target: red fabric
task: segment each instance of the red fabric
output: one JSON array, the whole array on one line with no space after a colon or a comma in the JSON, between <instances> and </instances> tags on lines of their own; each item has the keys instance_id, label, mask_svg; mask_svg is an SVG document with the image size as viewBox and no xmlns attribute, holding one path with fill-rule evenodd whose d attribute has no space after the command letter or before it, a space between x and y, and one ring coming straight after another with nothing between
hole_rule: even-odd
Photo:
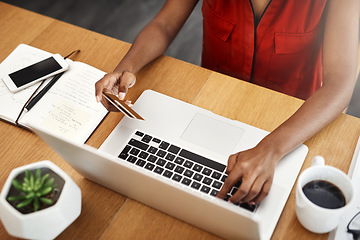
<instances>
[{"instance_id":1,"label":"red fabric","mask_svg":"<svg viewBox=\"0 0 360 240\"><path fill-rule=\"evenodd\" d=\"M203 26L203 43L202 66L250 82L303 99L307 98L321 86L322 80L322 43L326 0L271 0L255 28L253 10L250 0L204 0L202 9L204 21Z\"/></svg>"}]
</instances>

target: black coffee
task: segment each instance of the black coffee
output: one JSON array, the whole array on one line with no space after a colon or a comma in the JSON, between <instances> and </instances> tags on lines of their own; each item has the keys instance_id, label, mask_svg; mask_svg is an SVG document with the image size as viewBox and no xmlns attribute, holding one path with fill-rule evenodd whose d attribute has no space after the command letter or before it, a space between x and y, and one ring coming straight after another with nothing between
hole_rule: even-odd
<instances>
[{"instance_id":1,"label":"black coffee","mask_svg":"<svg viewBox=\"0 0 360 240\"><path fill-rule=\"evenodd\" d=\"M338 187L331 183L323 180L316 180L308 183L303 187L303 191L305 195L310 201L319 206L330 209L334 209L338 208L343 207L346 203L345 197L341 190Z\"/></svg>"}]
</instances>

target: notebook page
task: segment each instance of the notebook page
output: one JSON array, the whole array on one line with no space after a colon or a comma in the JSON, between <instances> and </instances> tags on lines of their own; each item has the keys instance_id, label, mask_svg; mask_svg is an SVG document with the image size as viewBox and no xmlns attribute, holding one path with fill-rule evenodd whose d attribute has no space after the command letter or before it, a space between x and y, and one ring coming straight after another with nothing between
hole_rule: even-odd
<instances>
[{"instance_id":1,"label":"notebook page","mask_svg":"<svg viewBox=\"0 0 360 240\"><path fill-rule=\"evenodd\" d=\"M95 97L95 83L104 76L104 72L84 63L78 62L70 62L70 67L45 95L20 121L19 123L35 125L39 124L44 127L53 132L60 134L66 138L77 141L81 143L85 142L107 113L107 110L103 107L101 103L97 103Z\"/></svg>"}]
</instances>

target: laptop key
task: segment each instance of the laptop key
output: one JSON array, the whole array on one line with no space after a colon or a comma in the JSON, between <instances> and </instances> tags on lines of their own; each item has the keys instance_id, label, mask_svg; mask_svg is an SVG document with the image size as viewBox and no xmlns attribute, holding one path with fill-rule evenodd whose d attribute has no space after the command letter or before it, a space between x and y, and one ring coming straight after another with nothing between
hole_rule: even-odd
<instances>
[{"instance_id":1,"label":"laptop key","mask_svg":"<svg viewBox=\"0 0 360 240\"><path fill-rule=\"evenodd\" d=\"M239 188L242 182L242 179L240 179L237 183L237 185L236 183L234 187Z\"/></svg>"},{"instance_id":2,"label":"laptop key","mask_svg":"<svg viewBox=\"0 0 360 240\"><path fill-rule=\"evenodd\" d=\"M140 159L136 162L136 166L137 165L141 167L143 167L146 163L146 161Z\"/></svg>"},{"instance_id":3,"label":"laptop key","mask_svg":"<svg viewBox=\"0 0 360 240\"><path fill-rule=\"evenodd\" d=\"M164 157L166 154L166 152L162 150L159 150L156 155L160 157Z\"/></svg>"},{"instance_id":4,"label":"laptop key","mask_svg":"<svg viewBox=\"0 0 360 240\"><path fill-rule=\"evenodd\" d=\"M254 212L256 208L256 205L251 205L248 203L241 203L240 206L241 207L246 209L252 212Z\"/></svg>"},{"instance_id":5,"label":"laptop key","mask_svg":"<svg viewBox=\"0 0 360 240\"><path fill-rule=\"evenodd\" d=\"M214 189L212 191L211 189L210 195L214 196L215 198L216 196L217 195L219 191L218 191Z\"/></svg>"},{"instance_id":6,"label":"laptop key","mask_svg":"<svg viewBox=\"0 0 360 240\"><path fill-rule=\"evenodd\" d=\"M147 160L153 163L155 163L158 158L156 156L152 155L150 155Z\"/></svg>"},{"instance_id":7,"label":"laptop key","mask_svg":"<svg viewBox=\"0 0 360 240\"><path fill-rule=\"evenodd\" d=\"M180 174L182 174L184 170L184 168L180 166L177 166L174 171Z\"/></svg>"},{"instance_id":8,"label":"laptop key","mask_svg":"<svg viewBox=\"0 0 360 240\"><path fill-rule=\"evenodd\" d=\"M200 183L194 181L191 185L191 187L195 189L199 189L201 185Z\"/></svg>"},{"instance_id":9,"label":"laptop key","mask_svg":"<svg viewBox=\"0 0 360 240\"><path fill-rule=\"evenodd\" d=\"M141 131L136 131L135 135L140 136L140 137L144 136L144 133L140 132Z\"/></svg>"},{"instance_id":10,"label":"laptop key","mask_svg":"<svg viewBox=\"0 0 360 240\"><path fill-rule=\"evenodd\" d=\"M189 178L184 177L181 183L188 186L190 185L191 181Z\"/></svg>"},{"instance_id":11,"label":"laptop key","mask_svg":"<svg viewBox=\"0 0 360 240\"><path fill-rule=\"evenodd\" d=\"M182 164L184 161L184 159L179 157L177 157L174 162L180 165L182 165Z\"/></svg>"},{"instance_id":12,"label":"laptop key","mask_svg":"<svg viewBox=\"0 0 360 240\"><path fill-rule=\"evenodd\" d=\"M203 167L197 164L195 164L195 167L194 165L193 170L198 171L196 172L200 172L201 171Z\"/></svg>"},{"instance_id":13,"label":"laptop key","mask_svg":"<svg viewBox=\"0 0 360 240\"><path fill-rule=\"evenodd\" d=\"M126 146L125 147L119 155L118 157L124 160L128 157L128 154L131 148L132 147L128 145Z\"/></svg>"},{"instance_id":14,"label":"laptop key","mask_svg":"<svg viewBox=\"0 0 360 240\"><path fill-rule=\"evenodd\" d=\"M211 184L213 180L211 178L207 177L205 177L203 181L204 184L209 185Z\"/></svg>"},{"instance_id":15,"label":"laptop key","mask_svg":"<svg viewBox=\"0 0 360 240\"><path fill-rule=\"evenodd\" d=\"M193 162L189 161L186 161L184 164L185 167L190 168L193 166Z\"/></svg>"},{"instance_id":16,"label":"laptop key","mask_svg":"<svg viewBox=\"0 0 360 240\"><path fill-rule=\"evenodd\" d=\"M170 178L173 174L171 171L167 170L166 170L163 175L164 176L168 178Z\"/></svg>"},{"instance_id":17,"label":"laptop key","mask_svg":"<svg viewBox=\"0 0 360 240\"><path fill-rule=\"evenodd\" d=\"M145 159L149 156L149 153L142 151L139 156L140 158Z\"/></svg>"},{"instance_id":18,"label":"laptop key","mask_svg":"<svg viewBox=\"0 0 360 240\"><path fill-rule=\"evenodd\" d=\"M140 140L147 143L149 143L151 141L152 137L150 135L146 135Z\"/></svg>"},{"instance_id":19,"label":"laptop key","mask_svg":"<svg viewBox=\"0 0 360 240\"><path fill-rule=\"evenodd\" d=\"M175 175L171 178L174 180L178 182L181 180L182 176L177 174L173 174Z\"/></svg>"},{"instance_id":20,"label":"laptop key","mask_svg":"<svg viewBox=\"0 0 360 240\"><path fill-rule=\"evenodd\" d=\"M239 188L235 188L235 186L231 191L231 195L234 195L238 189Z\"/></svg>"},{"instance_id":21,"label":"laptop key","mask_svg":"<svg viewBox=\"0 0 360 240\"><path fill-rule=\"evenodd\" d=\"M157 166L154 170L154 172L158 174L163 174L161 173L165 170L162 168Z\"/></svg>"},{"instance_id":22,"label":"laptop key","mask_svg":"<svg viewBox=\"0 0 360 240\"><path fill-rule=\"evenodd\" d=\"M211 186L217 189L220 189L222 185L222 183L217 181L214 181L213 185Z\"/></svg>"},{"instance_id":23,"label":"laptop key","mask_svg":"<svg viewBox=\"0 0 360 240\"><path fill-rule=\"evenodd\" d=\"M162 141L160 145L159 144L159 148L160 148L164 150L166 150L169 146L170 144L166 142Z\"/></svg>"},{"instance_id":24,"label":"laptop key","mask_svg":"<svg viewBox=\"0 0 360 240\"><path fill-rule=\"evenodd\" d=\"M222 175L218 172L214 171L212 175L210 176L213 178L219 180L221 176Z\"/></svg>"},{"instance_id":25,"label":"laptop key","mask_svg":"<svg viewBox=\"0 0 360 240\"><path fill-rule=\"evenodd\" d=\"M150 148L148 150L149 153L154 154L156 153L158 149L156 147L150 146Z\"/></svg>"},{"instance_id":26,"label":"laptop key","mask_svg":"<svg viewBox=\"0 0 360 240\"><path fill-rule=\"evenodd\" d=\"M140 152L140 150L136 148L132 148L130 152L130 154L135 155L133 156L137 156Z\"/></svg>"},{"instance_id":27,"label":"laptop key","mask_svg":"<svg viewBox=\"0 0 360 240\"><path fill-rule=\"evenodd\" d=\"M145 169L150 170L150 171L154 169L155 165L151 163L147 163L145 166Z\"/></svg>"},{"instance_id":28,"label":"laptop key","mask_svg":"<svg viewBox=\"0 0 360 240\"><path fill-rule=\"evenodd\" d=\"M124 153L119 153L121 154L117 157L124 160L126 160L129 155L130 154Z\"/></svg>"},{"instance_id":29,"label":"laptop key","mask_svg":"<svg viewBox=\"0 0 360 240\"><path fill-rule=\"evenodd\" d=\"M210 187L203 185L200 190L205 193L209 193L210 189Z\"/></svg>"},{"instance_id":30,"label":"laptop key","mask_svg":"<svg viewBox=\"0 0 360 240\"><path fill-rule=\"evenodd\" d=\"M168 153L165 158L166 159L170 161L173 161L175 159L175 155L174 155L170 153Z\"/></svg>"},{"instance_id":31,"label":"laptop key","mask_svg":"<svg viewBox=\"0 0 360 240\"><path fill-rule=\"evenodd\" d=\"M212 170L208 168L203 168L205 169L201 172L204 174L208 176L210 176L210 175L212 171Z\"/></svg>"},{"instance_id":32,"label":"laptop key","mask_svg":"<svg viewBox=\"0 0 360 240\"><path fill-rule=\"evenodd\" d=\"M167 162L166 166L164 166L168 169L173 170L175 166L175 164L170 162Z\"/></svg>"},{"instance_id":33,"label":"laptop key","mask_svg":"<svg viewBox=\"0 0 360 240\"><path fill-rule=\"evenodd\" d=\"M186 169L184 173L184 175L188 177L192 177L192 176L194 172L190 170Z\"/></svg>"},{"instance_id":34,"label":"laptop key","mask_svg":"<svg viewBox=\"0 0 360 240\"><path fill-rule=\"evenodd\" d=\"M136 147L142 150L146 151L149 146L149 145L146 144L135 139L131 139L129 142L129 145Z\"/></svg>"},{"instance_id":35,"label":"laptop key","mask_svg":"<svg viewBox=\"0 0 360 240\"><path fill-rule=\"evenodd\" d=\"M224 201L228 201L231 196L230 194L227 194L224 199Z\"/></svg>"},{"instance_id":36,"label":"laptop key","mask_svg":"<svg viewBox=\"0 0 360 240\"><path fill-rule=\"evenodd\" d=\"M164 166L166 162L164 159L160 159L155 163L160 166Z\"/></svg>"},{"instance_id":37,"label":"laptop key","mask_svg":"<svg viewBox=\"0 0 360 240\"><path fill-rule=\"evenodd\" d=\"M126 160L129 162L134 163L137 161L137 158L133 156L129 156L130 157Z\"/></svg>"},{"instance_id":38,"label":"laptop key","mask_svg":"<svg viewBox=\"0 0 360 240\"><path fill-rule=\"evenodd\" d=\"M174 154L177 154L180 150L180 148L176 146L172 145L171 145L168 150L170 152Z\"/></svg>"},{"instance_id":39,"label":"laptop key","mask_svg":"<svg viewBox=\"0 0 360 240\"><path fill-rule=\"evenodd\" d=\"M202 180L203 176L200 174L196 173L193 178L195 180L196 180L200 182Z\"/></svg>"}]
</instances>

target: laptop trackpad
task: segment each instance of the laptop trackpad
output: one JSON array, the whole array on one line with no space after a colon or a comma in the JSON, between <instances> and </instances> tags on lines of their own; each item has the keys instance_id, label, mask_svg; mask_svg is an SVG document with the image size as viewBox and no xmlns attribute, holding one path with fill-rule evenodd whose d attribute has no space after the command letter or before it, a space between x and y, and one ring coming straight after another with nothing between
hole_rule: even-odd
<instances>
[{"instance_id":1,"label":"laptop trackpad","mask_svg":"<svg viewBox=\"0 0 360 240\"><path fill-rule=\"evenodd\" d=\"M244 131L243 129L229 124L213 118L199 114L196 114L180 138L189 142L208 149L223 155L228 155L232 154L240 139Z\"/></svg>"}]
</instances>

